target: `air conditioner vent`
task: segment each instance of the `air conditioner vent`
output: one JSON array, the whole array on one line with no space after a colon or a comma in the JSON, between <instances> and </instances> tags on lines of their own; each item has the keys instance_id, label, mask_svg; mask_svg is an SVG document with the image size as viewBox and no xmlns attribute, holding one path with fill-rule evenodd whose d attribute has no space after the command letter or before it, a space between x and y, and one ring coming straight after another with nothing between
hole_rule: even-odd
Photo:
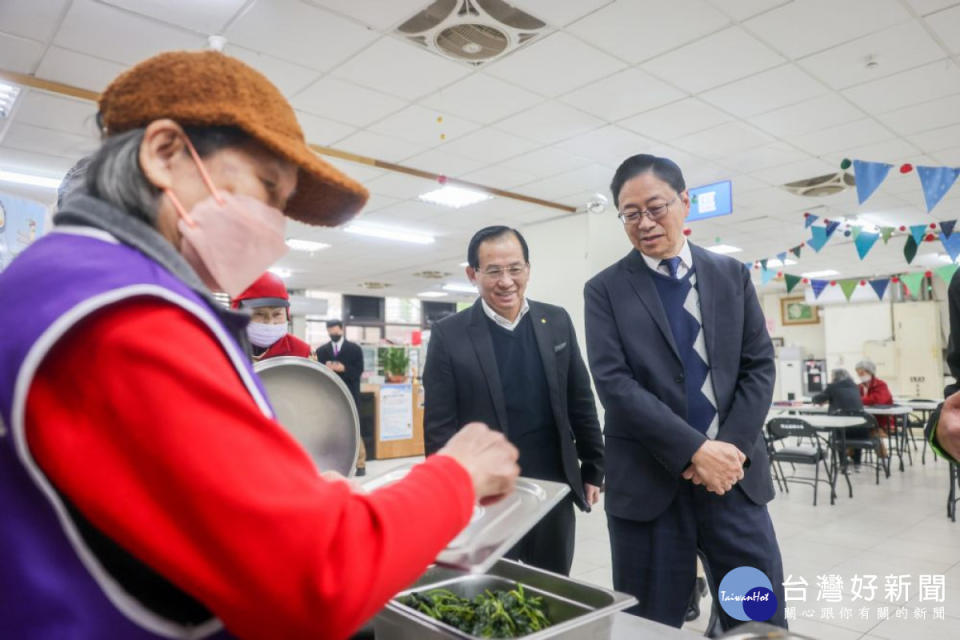
<instances>
[{"instance_id":1,"label":"air conditioner vent","mask_svg":"<svg viewBox=\"0 0 960 640\"><path fill-rule=\"evenodd\" d=\"M828 174L784 184L783 188L796 195L811 197L823 197L836 194L855 186L854 176L842 171L835 173Z\"/></svg>"}]
</instances>

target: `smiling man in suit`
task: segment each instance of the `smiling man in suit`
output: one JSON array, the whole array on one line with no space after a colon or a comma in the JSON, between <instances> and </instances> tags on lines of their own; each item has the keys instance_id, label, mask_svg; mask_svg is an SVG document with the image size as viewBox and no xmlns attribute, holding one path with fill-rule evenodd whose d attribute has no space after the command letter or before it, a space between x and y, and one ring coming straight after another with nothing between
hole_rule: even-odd
<instances>
[{"instance_id":1,"label":"smiling man in suit","mask_svg":"<svg viewBox=\"0 0 960 640\"><path fill-rule=\"evenodd\" d=\"M586 511L597 502L603 478L603 444L588 372L580 352L571 319L563 308L526 299L525 290L530 276L529 249L519 231L500 225L479 230L469 243L467 275L480 291L480 299L470 308L433 324L424 371L425 402L424 429L427 455L439 451L462 425L478 420L504 433L520 451L519 464L523 476L567 483L572 493L547 515L506 556L557 573L569 575L574 549L574 503Z\"/></svg>"},{"instance_id":2,"label":"smiling man in suit","mask_svg":"<svg viewBox=\"0 0 960 640\"><path fill-rule=\"evenodd\" d=\"M739 261L710 252L687 242L682 230L691 205L681 169L669 159L640 154L623 161L610 185L625 233L635 248L629 254L591 279L585 286L586 339L591 370L604 409L608 472L605 504L611 541L614 588L634 595L640 602L629 611L679 628L695 581L698 548L705 554L715 600L717 585L728 572L740 566L752 566L766 574L779 604L769 621L784 627L782 562L774 530L766 505L774 496L762 429L769 409L775 380L774 352L749 271ZM721 621L727 630L740 622L721 612Z\"/></svg>"}]
</instances>

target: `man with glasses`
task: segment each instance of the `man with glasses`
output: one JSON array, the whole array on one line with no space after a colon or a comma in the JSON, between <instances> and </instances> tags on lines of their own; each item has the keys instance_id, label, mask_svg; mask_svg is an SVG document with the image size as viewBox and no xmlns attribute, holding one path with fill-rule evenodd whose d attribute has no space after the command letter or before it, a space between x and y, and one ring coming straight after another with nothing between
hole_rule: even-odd
<instances>
[{"instance_id":1,"label":"man with glasses","mask_svg":"<svg viewBox=\"0 0 960 640\"><path fill-rule=\"evenodd\" d=\"M772 397L775 377L774 352L749 271L739 261L704 250L687 242L682 230L691 204L680 167L666 158L638 154L621 163L610 186L623 228L634 250L587 282L585 289L586 338L591 371L605 414L607 477L605 503L611 542L614 588L635 595L639 603L630 612L680 628L695 581L698 549L704 554L715 602L718 584L731 570L746 565L764 573L770 584L739 585L771 589L777 605L759 617L784 627L782 559L766 505L774 496L762 430ZM720 620L726 630L741 622L721 610Z\"/></svg>"},{"instance_id":2,"label":"man with glasses","mask_svg":"<svg viewBox=\"0 0 960 640\"><path fill-rule=\"evenodd\" d=\"M478 420L504 433L518 449L522 476L568 483L572 493L556 507L508 553L507 557L568 576L574 551L574 503L586 511L597 502L603 478L603 444L589 377L569 315L560 307L526 299L525 292L530 275L529 250L520 232L505 226L491 226L478 231L469 242L467 276L477 287L481 297L472 307L440 321L432 326L423 378L425 392L424 427L426 450L428 456L442 448L461 426Z\"/></svg>"}]
</instances>

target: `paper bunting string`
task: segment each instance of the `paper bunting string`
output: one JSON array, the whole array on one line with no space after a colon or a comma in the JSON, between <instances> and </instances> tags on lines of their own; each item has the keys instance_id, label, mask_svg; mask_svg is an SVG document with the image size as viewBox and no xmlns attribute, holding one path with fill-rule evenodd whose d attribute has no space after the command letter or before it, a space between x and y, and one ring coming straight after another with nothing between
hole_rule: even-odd
<instances>
[{"instance_id":1,"label":"paper bunting string","mask_svg":"<svg viewBox=\"0 0 960 640\"><path fill-rule=\"evenodd\" d=\"M859 279L844 279L839 282L842 291L848 301L859 283Z\"/></svg>"},{"instance_id":2,"label":"paper bunting string","mask_svg":"<svg viewBox=\"0 0 960 640\"><path fill-rule=\"evenodd\" d=\"M783 266L785 265L786 261L787 252L781 252L777 254L777 258L780 262L780 265Z\"/></svg>"},{"instance_id":3,"label":"paper bunting string","mask_svg":"<svg viewBox=\"0 0 960 640\"><path fill-rule=\"evenodd\" d=\"M835 221L832 221L825 224L825 227L827 238L830 238L836 229L839 227L840 223Z\"/></svg>"},{"instance_id":4,"label":"paper bunting string","mask_svg":"<svg viewBox=\"0 0 960 640\"><path fill-rule=\"evenodd\" d=\"M815 299L819 297L830 281L824 280L810 280L810 283L813 290Z\"/></svg>"},{"instance_id":5,"label":"paper bunting string","mask_svg":"<svg viewBox=\"0 0 960 640\"><path fill-rule=\"evenodd\" d=\"M809 214L805 214L805 227L810 227L815 221L819 219L819 216L814 215L807 213Z\"/></svg>"},{"instance_id":6,"label":"paper bunting string","mask_svg":"<svg viewBox=\"0 0 960 640\"><path fill-rule=\"evenodd\" d=\"M959 267L955 264L951 264L940 267L935 270L938 276L949 286L955 274Z\"/></svg>"},{"instance_id":7,"label":"paper bunting string","mask_svg":"<svg viewBox=\"0 0 960 640\"><path fill-rule=\"evenodd\" d=\"M790 251L798 258L800 258L803 245L798 245L790 249Z\"/></svg>"},{"instance_id":8,"label":"paper bunting string","mask_svg":"<svg viewBox=\"0 0 960 640\"><path fill-rule=\"evenodd\" d=\"M807 245L814 249L814 251L819 252L827 242L828 238L827 229L824 227L815 226L811 228L812 238L807 241Z\"/></svg>"},{"instance_id":9,"label":"paper bunting string","mask_svg":"<svg viewBox=\"0 0 960 640\"><path fill-rule=\"evenodd\" d=\"M887 277L883 279L874 279L869 281L870 286L871 286L877 295L878 299L882 300L885 293L888 287L890 281Z\"/></svg>"},{"instance_id":10,"label":"paper bunting string","mask_svg":"<svg viewBox=\"0 0 960 640\"><path fill-rule=\"evenodd\" d=\"M881 230L881 236L883 240L884 244L887 244L890 238L895 230L893 227L882 227Z\"/></svg>"},{"instance_id":11,"label":"paper bunting string","mask_svg":"<svg viewBox=\"0 0 960 640\"><path fill-rule=\"evenodd\" d=\"M860 259L863 260L880 237L879 234L870 232L862 232L857 235L854 241Z\"/></svg>"},{"instance_id":12,"label":"paper bunting string","mask_svg":"<svg viewBox=\"0 0 960 640\"><path fill-rule=\"evenodd\" d=\"M854 241L857 239L862 231L861 227L857 226L855 226L850 229L851 233L851 236Z\"/></svg>"},{"instance_id":13,"label":"paper bunting string","mask_svg":"<svg viewBox=\"0 0 960 640\"><path fill-rule=\"evenodd\" d=\"M920 286L925 276L924 273L910 273L901 275L900 278L910 294L915 296L919 295L920 290Z\"/></svg>"},{"instance_id":14,"label":"paper bunting string","mask_svg":"<svg viewBox=\"0 0 960 640\"><path fill-rule=\"evenodd\" d=\"M941 234L949 237L953 232L956 222L955 220L951 221L946 221L940 222Z\"/></svg>"},{"instance_id":15,"label":"paper bunting string","mask_svg":"<svg viewBox=\"0 0 960 640\"><path fill-rule=\"evenodd\" d=\"M917 245L923 242L923 239L926 234L928 228L926 224L921 224L917 225L911 225L909 228L910 233Z\"/></svg>"},{"instance_id":16,"label":"paper bunting string","mask_svg":"<svg viewBox=\"0 0 960 640\"><path fill-rule=\"evenodd\" d=\"M761 272L761 281L762 285L765 285L775 278L778 273L776 269L769 269L763 268Z\"/></svg>"},{"instance_id":17,"label":"paper bunting string","mask_svg":"<svg viewBox=\"0 0 960 640\"><path fill-rule=\"evenodd\" d=\"M786 284L787 293L789 293L803 280L800 276L788 274L784 274L784 277Z\"/></svg>"},{"instance_id":18,"label":"paper bunting string","mask_svg":"<svg viewBox=\"0 0 960 640\"><path fill-rule=\"evenodd\" d=\"M761 269L765 271L767 270L768 259L765 258L759 261Z\"/></svg>"},{"instance_id":19,"label":"paper bunting string","mask_svg":"<svg viewBox=\"0 0 960 640\"><path fill-rule=\"evenodd\" d=\"M914 238L911 235L906 242L903 250L904 256L908 264L912 263L912 262L916 255L918 249L918 245Z\"/></svg>"},{"instance_id":20,"label":"paper bunting string","mask_svg":"<svg viewBox=\"0 0 960 640\"><path fill-rule=\"evenodd\" d=\"M952 261L956 261L960 253L960 233L959 233L948 236L941 234L940 240L942 244L950 257Z\"/></svg>"},{"instance_id":21,"label":"paper bunting string","mask_svg":"<svg viewBox=\"0 0 960 640\"><path fill-rule=\"evenodd\" d=\"M867 162L859 160L854 160L853 164L859 203L862 204L868 199L886 178L892 165L887 163L871 162Z\"/></svg>"},{"instance_id":22,"label":"paper bunting string","mask_svg":"<svg viewBox=\"0 0 960 640\"><path fill-rule=\"evenodd\" d=\"M916 168L924 194L928 213L936 206L954 183L960 173L960 168L917 166Z\"/></svg>"}]
</instances>

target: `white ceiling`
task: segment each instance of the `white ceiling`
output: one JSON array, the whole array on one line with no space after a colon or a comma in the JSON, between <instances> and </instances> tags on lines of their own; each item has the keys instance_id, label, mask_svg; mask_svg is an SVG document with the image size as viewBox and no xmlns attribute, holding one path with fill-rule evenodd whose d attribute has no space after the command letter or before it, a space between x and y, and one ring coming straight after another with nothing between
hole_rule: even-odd
<instances>
[{"instance_id":1,"label":"white ceiling","mask_svg":"<svg viewBox=\"0 0 960 640\"><path fill-rule=\"evenodd\" d=\"M733 216L692 224L692 240L708 245L718 241L742 247L744 260L771 256L808 238L801 214L808 210L827 218L854 217L877 224L912 224L960 217L960 187L953 189L930 217L925 211L917 174L901 175L894 170L872 199L860 207L853 191L818 200L786 194L779 184L837 170L843 157L899 163L960 165L960 0L675 0L655 3L632 0L516 0L512 3L549 23L549 34L479 70L435 56L391 35L391 30L430 2L421 0L33 0L0 2L0 68L99 91L122 69L161 50L204 47L207 34L223 33L229 52L264 72L289 97L311 142L579 207L592 192L605 193L615 167L626 156L647 151L672 157L684 168L689 186L732 178L735 208ZM448 281L461 281L466 241L476 228L500 222L522 227L564 214L555 210L500 197L459 211L421 203L415 197L437 186L428 181L336 159L335 164L365 183L373 195L362 219L436 234L434 245L408 245L294 224L290 235L332 244L317 255L291 254L282 265L293 270L289 285L357 293L363 281L388 282L388 295L411 295L441 285L411 275L426 268L451 273ZM57 177L97 144L92 103L28 89L0 140L0 168ZM860 263L849 239L839 236L818 255L807 249L794 273L833 268L850 277L903 270L902 240L878 246ZM939 266L938 245L924 245L916 264ZM20 191L50 200L49 192Z\"/></svg>"}]
</instances>

